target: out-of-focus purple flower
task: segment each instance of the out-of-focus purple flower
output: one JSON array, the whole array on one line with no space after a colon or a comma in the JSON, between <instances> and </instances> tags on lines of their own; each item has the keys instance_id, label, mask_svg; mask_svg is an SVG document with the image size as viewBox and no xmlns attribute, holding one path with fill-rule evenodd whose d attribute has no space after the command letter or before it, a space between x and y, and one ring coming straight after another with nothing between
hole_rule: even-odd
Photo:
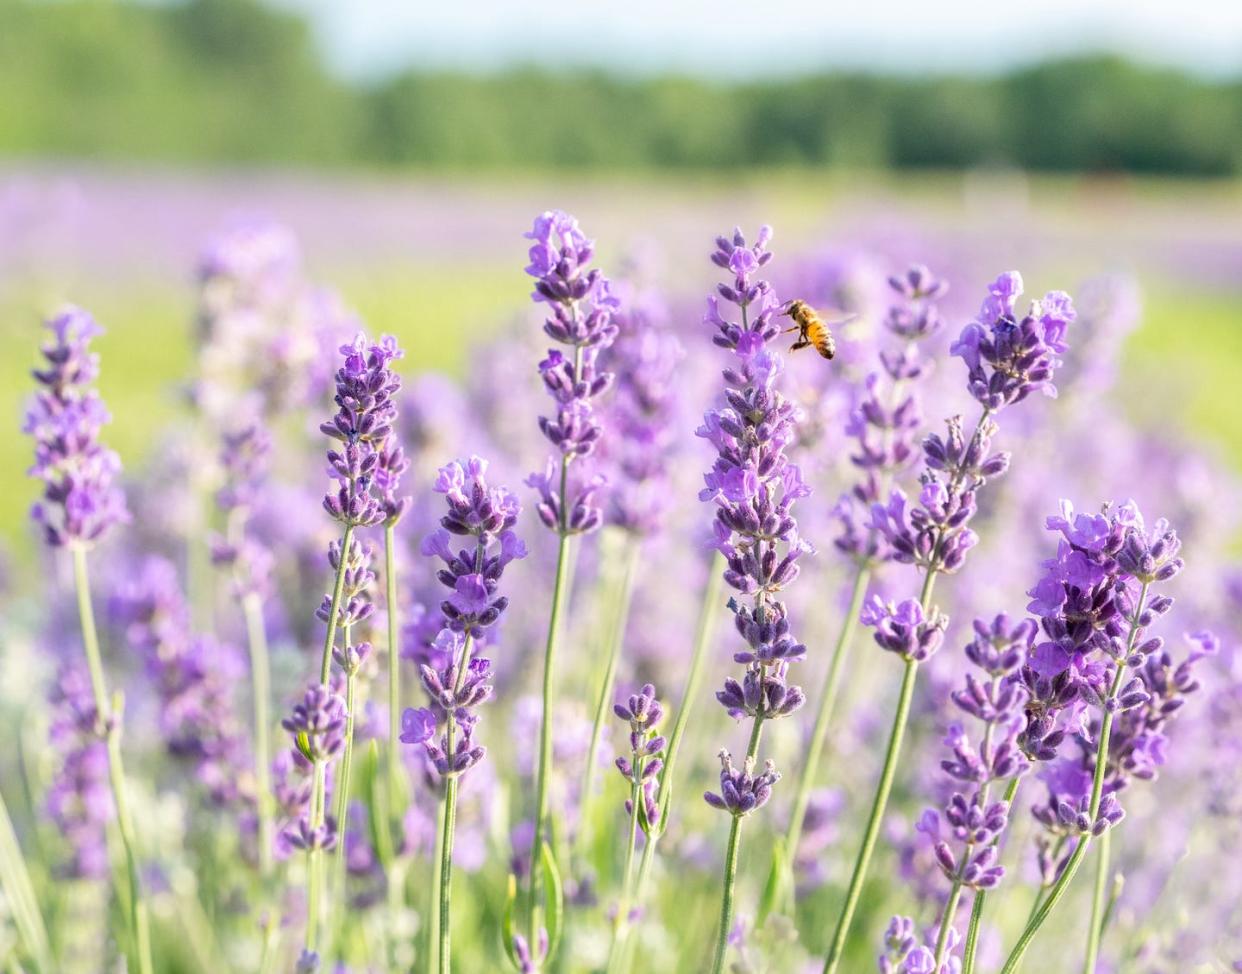
<instances>
[{"instance_id":1,"label":"out-of-focus purple flower","mask_svg":"<svg viewBox=\"0 0 1242 974\"><path fill-rule=\"evenodd\" d=\"M609 482L607 519L611 523L640 535L653 535L660 527L670 503L669 468L675 444L674 427L679 411L679 376L684 352L680 340L664 326L661 312L652 301L633 296L625 301L625 309L613 315L619 324L619 337L601 358L601 363L618 377L608 413L608 427L614 432L603 447Z\"/></svg>"},{"instance_id":2,"label":"out-of-focus purple flower","mask_svg":"<svg viewBox=\"0 0 1242 974\"><path fill-rule=\"evenodd\" d=\"M43 483L42 499L33 506L31 514L50 546L85 545L97 541L114 524L128 522L129 516L122 491L114 482L121 470L118 455L100 444L98 434L111 417L92 385L98 376L99 356L89 351L91 340L103 332L92 317L81 308L67 306L46 322L53 337L40 347L46 364L32 373L40 387L26 412L22 430L35 441L35 462L27 473Z\"/></svg>"},{"instance_id":3,"label":"out-of-focus purple flower","mask_svg":"<svg viewBox=\"0 0 1242 974\"><path fill-rule=\"evenodd\" d=\"M611 385L613 374L600 368L599 355L611 345L619 332L614 317L618 303L601 271L588 267L594 252L593 243L582 234L575 219L559 210L542 213L526 237L532 241L527 273L536 279L533 300L549 305L543 329L551 339L573 350L571 355L552 348L539 368L546 390L556 405L555 415L539 418L540 429L559 455L549 459L546 472L532 474L526 482L540 494L539 514L544 524L562 534L584 533L598 528L603 516L593 499L603 481L583 468L582 461L593 453L602 433L593 401Z\"/></svg>"},{"instance_id":4,"label":"out-of-focus purple flower","mask_svg":"<svg viewBox=\"0 0 1242 974\"><path fill-rule=\"evenodd\" d=\"M395 398L401 383L389 364L403 355L393 338L385 335L377 345L360 332L352 341L339 347L345 362L337 370L335 399L338 409L332 421L321 424L321 431L341 444L340 449L329 449L327 455L329 467L337 485L324 496L324 507L331 516L345 525L374 525L399 516L403 505L391 494L403 465L394 473L394 457L400 458L399 448L390 439L397 412Z\"/></svg>"},{"instance_id":5,"label":"out-of-focus purple flower","mask_svg":"<svg viewBox=\"0 0 1242 974\"><path fill-rule=\"evenodd\" d=\"M893 916L884 938L885 949L878 959L878 968L881 974L960 974L960 960L952 955L960 942L960 935L954 928L949 930L945 953L946 959L937 965L936 960L934 932L924 939L920 937L913 920L904 916Z\"/></svg>"},{"instance_id":6,"label":"out-of-focus purple flower","mask_svg":"<svg viewBox=\"0 0 1242 974\"><path fill-rule=\"evenodd\" d=\"M226 516L227 531L211 539L212 560L217 566L230 568L234 593L242 598L250 594L265 596L271 593L274 555L249 527L250 518L265 489L270 461L271 441L266 429L257 419L224 434L220 458L225 481L216 493L217 504Z\"/></svg>"},{"instance_id":7,"label":"out-of-focus purple flower","mask_svg":"<svg viewBox=\"0 0 1242 974\"><path fill-rule=\"evenodd\" d=\"M833 511L843 527L834 544L858 563L874 565L891 557L883 536L858 515L859 506L864 512L883 500L893 479L915 461L919 454L914 436L923 423L918 398L910 386L929 370L920 357L917 342L938 332L943 323L934 301L948 291L948 284L934 277L926 267L916 265L888 282L901 299L890 306L884 322L886 329L903 342L900 350L880 352L881 370L868 374L862 396L850 412L844 432L855 444L849 459L862 475Z\"/></svg>"},{"instance_id":8,"label":"out-of-focus purple flower","mask_svg":"<svg viewBox=\"0 0 1242 974\"><path fill-rule=\"evenodd\" d=\"M103 879L110 871L105 831L114 813L108 774L108 758L87 673L81 665L62 664L49 693L52 715L49 732L50 742L59 762L44 798L45 811L65 841L69 858L58 866L58 873L68 879Z\"/></svg>"}]
</instances>

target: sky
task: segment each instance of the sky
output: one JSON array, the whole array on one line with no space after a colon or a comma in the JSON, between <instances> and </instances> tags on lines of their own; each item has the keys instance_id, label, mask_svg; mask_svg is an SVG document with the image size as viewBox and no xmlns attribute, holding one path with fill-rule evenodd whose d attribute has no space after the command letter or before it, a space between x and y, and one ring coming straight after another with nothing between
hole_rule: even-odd
<instances>
[{"instance_id":1,"label":"sky","mask_svg":"<svg viewBox=\"0 0 1242 974\"><path fill-rule=\"evenodd\" d=\"M850 0L753 0L745 5L721 0L579 0L557 3L525 0L276 0L280 5L309 14L330 63L343 75L356 78L380 77L410 66L486 70L533 63L552 68L599 66L626 73L679 72L711 77L744 78L845 68L872 68L887 72L961 71L989 73L1059 54L1107 49L1150 62L1175 65L1206 75L1242 75L1242 0Z\"/></svg>"}]
</instances>

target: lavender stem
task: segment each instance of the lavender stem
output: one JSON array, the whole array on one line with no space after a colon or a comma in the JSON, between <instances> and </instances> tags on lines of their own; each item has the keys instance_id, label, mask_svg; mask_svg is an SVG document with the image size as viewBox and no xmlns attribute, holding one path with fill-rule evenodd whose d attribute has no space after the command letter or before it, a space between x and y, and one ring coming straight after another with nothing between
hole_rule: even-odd
<instances>
[{"instance_id":1,"label":"lavender stem","mask_svg":"<svg viewBox=\"0 0 1242 974\"><path fill-rule=\"evenodd\" d=\"M593 793L599 745L605 714L609 712L614 692L617 668L622 651L632 598L634 577L640 546L632 537L623 541L623 550L618 560L621 567L614 594L614 610L611 622L607 660L597 702L580 793L585 813ZM577 840L577 857L581 858L587 847L588 831L586 827L588 816L583 814Z\"/></svg>"},{"instance_id":2,"label":"lavender stem","mask_svg":"<svg viewBox=\"0 0 1242 974\"><path fill-rule=\"evenodd\" d=\"M1067 890L1091 844L1091 835L1088 831L1081 837L1064 869L1051 890L1048 897L1023 931L999 974L1013 974L1035 935ZM1115 711L1105 705L1098 742L1089 810L1090 819L1094 821L1098 814L1103 794L1104 779L1108 762L1108 751ZM1140 628L1138 621L1145 607L1149 583L1143 582L1131 624L1127 647L1126 658L1132 653ZM1106 702L1117 698L1128 669L1124 658L1119 662Z\"/></svg>"},{"instance_id":3,"label":"lavender stem","mask_svg":"<svg viewBox=\"0 0 1242 974\"><path fill-rule=\"evenodd\" d=\"M880 781L873 801L864 836L824 968L824 974L834 974L841 960L886 809L896 771L908 718L919 665L917 660L911 658L906 660L904 673ZM924 613L930 612L932 592L937 574L936 570L928 570L919 596Z\"/></svg>"},{"instance_id":4,"label":"lavender stem","mask_svg":"<svg viewBox=\"0 0 1242 974\"><path fill-rule=\"evenodd\" d=\"M398 793L402 779L399 743L401 728L400 659L398 639L399 622L398 617L396 563L394 525L390 520L384 527L386 606L387 615L389 716L388 781L387 796L388 828L397 828L400 820L400 807L404 795Z\"/></svg>"},{"instance_id":5,"label":"lavender stem","mask_svg":"<svg viewBox=\"0 0 1242 974\"><path fill-rule=\"evenodd\" d=\"M729 932L732 921L735 886L740 838L740 828L743 815L733 815L727 849L719 925L712 969L712 974L721 974L728 943ZM761 712L755 718L748 746L746 761L747 767L756 759L764 718Z\"/></svg>"},{"instance_id":6,"label":"lavender stem","mask_svg":"<svg viewBox=\"0 0 1242 974\"><path fill-rule=\"evenodd\" d=\"M785 878L790 876L789 866L796 854L812 789L817 777L818 767L826 742L828 728L834 715L836 702L862 604L873 572L866 564L860 564L855 575L848 608L834 645L832 658L820 695L820 704L809 742L784 844L784 851L779 862L774 861L774 869L780 869L783 875L781 885L769 884L778 898L784 895L779 889L785 887ZM774 907L775 903L765 903L760 914L766 914Z\"/></svg>"},{"instance_id":7,"label":"lavender stem","mask_svg":"<svg viewBox=\"0 0 1242 974\"><path fill-rule=\"evenodd\" d=\"M1096 970L1102 934L1110 863L1111 841L1111 829L1101 835L1097 857L1097 865L1087 946L1083 969L1085 974L1093 974Z\"/></svg>"},{"instance_id":8,"label":"lavender stem","mask_svg":"<svg viewBox=\"0 0 1242 974\"><path fill-rule=\"evenodd\" d=\"M983 910L989 892L985 889L976 890L963 951L963 974L973 974L978 938ZM1021 780L1019 776L1010 780L1004 795L1004 801L1012 809ZM999 842L999 836L994 840L994 844Z\"/></svg>"},{"instance_id":9,"label":"lavender stem","mask_svg":"<svg viewBox=\"0 0 1242 974\"><path fill-rule=\"evenodd\" d=\"M703 666L715 632L726 560L718 550L712 560L697 622L695 639L685 688L669 740L659 784L660 822L666 824L673 786L673 770L681 741L702 680ZM654 861L656 848L661 831L654 829L645 842L635 889L634 904L640 908L645 901L644 893Z\"/></svg>"},{"instance_id":10,"label":"lavender stem","mask_svg":"<svg viewBox=\"0 0 1242 974\"><path fill-rule=\"evenodd\" d=\"M108 700L94 614L91 600L85 547L79 544L71 545L79 615L98 723L105 738L109 762L109 776L119 832L125 854L128 879L128 914L132 939L131 948L135 953L140 974L153 974L148 911L139 877L132 820L126 794L123 765L119 744L120 717Z\"/></svg>"},{"instance_id":11,"label":"lavender stem","mask_svg":"<svg viewBox=\"0 0 1242 974\"><path fill-rule=\"evenodd\" d=\"M342 595L354 528L354 523L346 523L340 547L341 555L336 573L327 624L320 674L320 682L326 686L329 682L331 670L332 654L335 644L339 608Z\"/></svg>"},{"instance_id":12,"label":"lavender stem","mask_svg":"<svg viewBox=\"0 0 1242 974\"><path fill-rule=\"evenodd\" d=\"M273 816L273 802L270 775L270 665L261 602L257 593L248 593L243 600L243 610L246 626L251 669L255 735L255 767L259 832L260 873L265 877L271 875L274 831Z\"/></svg>"},{"instance_id":13,"label":"lavender stem","mask_svg":"<svg viewBox=\"0 0 1242 974\"><path fill-rule=\"evenodd\" d=\"M356 708L356 671L348 671L346 677L346 718L344 746L339 775L339 779L336 783L336 795L335 812L338 828L344 829L347 818L350 791ZM345 842L342 837L337 843L335 854L338 877L337 889L343 893L345 878ZM343 640L346 647L351 644L350 626L346 624L343 628Z\"/></svg>"},{"instance_id":14,"label":"lavender stem","mask_svg":"<svg viewBox=\"0 0 1242 974\"><path fill-rule=\"evenodd\" d=\"M450 910L452 871L452 863L458 787L458 775L454 774L447 777L441 821L442 837L437 843L440 859L438 872L439 892L438 960L437 967L439 974L451 974L451 931ZM466 673L473 644L473 634L468 633L463 642L454 689L455 697L461 693L463 680ZM449 712L446 721L447 754L452 754L455 725L454 713Z\"/></svg>"}]
</instances>

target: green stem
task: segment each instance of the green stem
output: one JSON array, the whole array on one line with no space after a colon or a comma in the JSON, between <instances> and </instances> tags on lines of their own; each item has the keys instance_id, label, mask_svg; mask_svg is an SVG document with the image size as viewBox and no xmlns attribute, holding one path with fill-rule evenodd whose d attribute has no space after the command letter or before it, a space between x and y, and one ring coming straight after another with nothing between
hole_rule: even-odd
<instances>
[{"instance_id":1,"label":"green stem","mask_svg":"<svg viewBox=\"0 0 1242 974\"><path fill-rule=\"evenodd\" d=\"M442 906L440 892L443 885L443 845L446 837L447 827L445 820L447 809L446 798L448 793L446 788L446 795L441 797L438 810L436 835L432 861L432 879L429 892L429 913L428 934L425 948L427 971L432 971L437 961L443 922L441 914Z\"/></svg>"},{"instance_id":2,"label":"green stem","mask_svg":"<svg viewBox=\"0 0 1242 974\"><path fill-rule=\"evenodd\" d=\"M1011 974L1019 965L1025 952L1035 935L1067 890L1091 845L1091 833L1082 836L1063 872L1052 888L1047 899L1039 908L1020 936L1000 973ZM1111 732L1116 713L1105 705L1097 748L1089 812L1092 823L1096 820L1102 799L1105 774L1107 769ZM1143 582L1134 612L1125 655L1120 659L1105 703L1116 698L1128 670L1126 660L1132 652L1141 629L1138 620L1144 611L1149 584Z\"/></svg>"},{"instance_id":3,"label":"green stem","mask_svg":"<svg viewBox=\"0 0 1242 974\"><path fill-rule=\"evenodd\" d=\"M562 529L559 540L557 566L545 648L542 683L542 708L533 839L529 886L529 910L530 922L528 942L535 951L539 942L539 880L540 870L537 860L542 845L548 806L548 794L552 761L552 740L551 735L555 657L563 608L568 595L567 581L570 564L570 536ZM568 462L563 459L561 481L562 519L564 519L564 501Z\"/></svg>"},{"instance_id":4,"label":"green stem","mask_svg":"<svg viewBox=\"0 0 1242 974\"><path fill-rule=\"evenodd\" d=\"M91 601L85 547L73 546L72 551L76 593L84 646L100 730L105 739L109 763L109 777L116 813L118 830L124 850L128 877L129 919L132 941L131 945L140 974L153 974L148 910L140 881L134 838L134 830L127 798L119 740L121 715L118 708L113 708L107 695L96 625Z\"/></svg>"},{"instance_id":5,"label":"green stem","mask_svg":"<svg viewBox=\"0 0 1242 974\"><path fill-rule=\"evenodd\" d=\"M438 873L439 912L437 969L440 974L451 974L451 904L452 860L454 844L456 811L459 781L456 774L447 776L441 822L442 837L437 843L440 859ZM453 689L455 698L460 692L469 661L474 637L468 634L463 642ZM446 721L446 757L452 757L455 722L453 713L449 711Z\"/></svg>"},{"instance_id":6,"label":"green stem","mask_svg":"<svg viewBox=\"0 0 1242 974\"><path fill-rule=\"evenodd\" d=\"M963 890L961 880L953 880L949 898L943 910L935 948L935 962L938 969L944 958L944 954L947 947L949 933L952 928L953 923Z\"/></svg>"},{"instance_id":7,"label":"green stem","mask_svg":"<svg viewBox=\"0 0 1242 974\"><path fill-rule=\"evenodd\" d=\"M605 970L607 974L614 974L618 969L618 963L624 955L625 938L628 931L628 914L630 910L633 878L634 852L637 840L639 807L638 803L643 799L640 781L641 757L636 751L632 756L632 766L635 780L631 788L631 812L629 821L628 840L624 863L622 893L619 899L610 948Z\"/></svg>"},{"instance_id":8,"label":"green stem","mask_svg":"<svg viewBox=\"0 0 1242 974\"><path fill-rule=\"evenodd\" d=\"M667 819L667 815L673 789L673 771L679 750L702 679L705 661L715 633L716 622L720 615L719 604L723 588L724 556L717 551L713 558L702 598L688 676L665 754L665 763L661 773L658 800L661 813L659 828L647 836L639 867L634 903L640 908L645 901L645 891L654 862L657 843Z\"/></svg>"},{"instance_id":9,"label":"green stem","mask_svg":"<svg viewBox=\"0 0 1242 974\"><path fill-rule=\"evenodd\" d=\"M584 854L587 846L589 817L586 813L593 794L599 743L606 714L610 713L618 665L621 656L632 597L634 576L639 552L637 538L627 537L619 560L621 564L620 575L617 581L607 659L603 678L597 698L591 737L580 792L583 812L576 842L578 859Z\"/></svg>"},{"instance_id":10,"label":"green stem","mask_svg":"<svg viewBox=\"0 0 1242 974\"><path fill-rule=\"evenodd\" d=\"M335 856L337 875L337 894L343 897L345 877L344 837L350 797L352 764L354 741L357 678L355 672L349 672L346 678L346 719L344 747L338 779L336 783L335 812L338 834ZM345 644L349 644L349 626L345 630Z\"/></svg>"},{"instance_id":11,"label":"green stem","mask_svg":"<svg viewBox=\"0 0 1242 974\"><path fill-rule=\"evenodd\" d=\"M973 974L977 949L977 945L984 905L987 897L987 890L979 889L975 893L963 954L963 974ZM1021 781L1020 777L1014 777L1009 781L1003 800L1009 805L1012 815L1012 807ZM993 841L993 845L999 844L999 836Z\"/></svg>"},{"instance_id":12,"label":"green stem","mask_svg":"<svg viewBox=\"0 0 1242 974\"><path fill-rule=\"evenodd\" d=\"M386 522L384 530L388 655L389 728L387 808L389 827L395 829L400 817L400 807L399 783L402 779L400 757L401 712L400 675L400 661L398 637L398 617L396 564L394 524Z\"/></svg>"},{"instance_id":13,"label":"green stem","mask_svg":"<svg viewBox=\"0 0 1242 974\"><path fill-rule=\"evenodd\" d=\"M740 840L740 829L743 815L733 815L726 856L719 924L712 969L713 974L721 974L727 949L728 937L732 921L734 897ZM764 718L761 712L755 718L747 750L746 761L747 766L752 765L757 754Z\"/></svg>"},{"instance_id":14,"label":"green stem","mask_svg":"<svg viewBox=\"0 0 1242 974\"><path fill-rule=\"evenodd\" d=\"M320 900L322 881L322 852L316 848L310 848L307 857L307 896L306 951L315 951L318 941L320 914ZM326 768L323 761L316 761L314 765L313 782L310 815L310 823L313 830L323 825Z\"/></svg>"},{"instance_id":15,"label":"green stem","mask_svg":"<svg viewBox=\"0 0 1242 974\"><path fill-rule=\"evenodd\" d=\"M796 855L811 792L817 779L818 767L826 741L828 729L834 715L836 702L863 600L871 577L871 569L865 564L860 563L855 575L848 608L833 649L832 660L819 696L820 702L800 777L784 845L784 864L792 862ZM781 871L788 874L787 865Z\"/></svg>"},{"instance_id":16,"label":"green stem","mask_svg":"<svg viewBox=\"0 0 1242 974\"><path fill-rule=\"evenodd\" d=\"M51 974L52 968L49 941L25 861L5 803L0 794L0 884L11 907L15 924L26 952L33 961L38 971Z\"/></svg>"},{"instance_id":17,"label":"green stem","mask_svg":"<svg viewBox=\"0 0 1242 974\"><path fill-rule=\"evenodd\" d=\"M338 624L338 613L343 592L346 570L354 528L354 524L347 524L342 537L339 561L334 583L321 662L320 681L325 687L329 682L333 652Z\"/></svg>"},{"instance_id":18,"label":"green stem","mask_svg":"<svg viewBox=\"0 0 1242 974\"><path fill-rule=\"evenodd\" d=\"M259 852L261 873L265 878L271 874L273 863L274 826L273 821L273 802L270 778L270 665L261 602L257 594L249 593L243 598L243 610L246 624L251 667L255 742L255 768L259 830Z\"/></svg>"},{"instance_id":19,"label":"green stem","mask_svg":"<svg viewBox=\"0 0 1242 974\"><path fill-rule=\"evenodd\" d=\"M1097 865L1087 946L1083 968L1084 974L1095 974L1100 948L1110 865L1111 829L1101 835L1097 857Z\"/></svg>"},{"instance_id":20,"label":"green stem","mask_svg":"<svg viewBox=\"0 0 1242 974\"><path fill-rule=\"evenodd\" d=\"M881 776L872 805L862 843L856 859L850 882L824 968L824 974L835 974L840 964L881 827L895 776L910 710L919 664L917 660L907 658ZM928 613L937 572L930 568L925 577L920 598L924 613Z\"/></svg>"}]
</instances>

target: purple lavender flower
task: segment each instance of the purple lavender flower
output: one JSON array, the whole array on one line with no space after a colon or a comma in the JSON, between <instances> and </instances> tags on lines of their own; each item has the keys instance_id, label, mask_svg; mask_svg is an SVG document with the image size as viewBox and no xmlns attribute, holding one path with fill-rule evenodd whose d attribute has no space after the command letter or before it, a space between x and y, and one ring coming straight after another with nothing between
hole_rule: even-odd
<instances>
[{"instance_id":1,"label":"purple lavender flower","mask_svg":"<svg viewBox=\"0 0 1242 974\"><path fill-rule=\"evenodd\" d=\"M52 747L61 759L44 798L46 813L65 840L69 856L57 871L66 878L103 879L109 874L106 828L115 813L108 778L108 758L106 745L99 732L97 714L87 673L81 665L62 664L49 693L49 702L53 709L49 735Z\"/></svg>"},{"instance_id":2,"label":"purple lavender flower","mask_svg":"<svg viewBox=\"0 0 1242 974\"><path fill-rule=\"evenodd\" d=\"M341 645L333 645L332 658L347 676L355 675L372 653L371 643L365 641L350 643L353 628L372 616L374 612L372 592L376 577L370 566L374 555L373 546L351 537L343 571L341 594L337 606L336 627L346 635ZM342 543L334 541L329 544L329 563L335 576L341 568ZM332 612L332 596L325 593L315 615L321 622L329 623Z\"/></svg>"},{"instance_id":3,"label":"purple lavender flower","mask_svg":"<svg viewBox=\"0 0 1242 974\"><path fill-rule=\"evenodd\" d=\"M934 608L928 613L924 613L922 606L917 599L909 598L898 604L884 602L878 595L872 594L863 605L859 618L862 623L875 629L874 638L879 646L908 660L925 661L937 651L943 641L944 632L949 619Z\"/></svg>"},{"instance_id":4,"label":"purple lavender flower","mask_svg":"<svg viewBox=\"0 0 1242 974\"><path fill-rule=\"evenodd\" d=\"M608 522L639 535L652 535L661 527L672 495L668 485L670 464L675 443L674 430L679 408L679 377L684 350L679 339L663 326L662 314L653 301L634 296L625 301L625 310L615 313L620 335L600 360L618 379L608 415L609 426L616 434L606 442L604 451L609 471Z\"/></svg>"},{"instance_id":5,"label":"purple lavender flower","mask_svg":"<svg viewBox=\"0 0 1242 974\"><path fill-rule=\"evenodd\" d=\"M635 814L633 794L640 795L642 814L636 820L646 834L659 824L658 776L663 766L662 756L668 741L655 730L663 718L663 709L655 695L653 684L645 684L639 692L614 705L614 714L629 725L629 757L619 756L615 763L622 777L631 785L632 795L625 800L625 810L628 817Z\"/></svg>"},{"instance_id":6,"label":"purple lavender flower","mask_svg":"<svg viewBox=\"0 0 1242 974\"><path fill-rule=\"evenodd\" d=\"M976 320L967 325L951 348L951 353L962 358L968 369L968 387L973 397L987 409L994 411L1021 401L1035 390L1055 397L1056 389L1052 382L1053 373L1060 364L1058 356L1067 351L1066 331L1076 316L1069 295L1059 291L1049 292L1041 301L1033 302L1028 313L1019 321L1014 309L1023 290L1022 277L1015 271L1003 274L992 284Z\"/></svg>"},{"instance_id":7,"label":"purple lavender flower","mask_svg":"<svg viewBox=\"0 0 1242 974\"><path fill-rule=\"evenodd\" d=\"M340 754L344 747L347 712L344 700L328 686L312 683L307 689L302 701L295 705L289 717L282 720L282 726L293 736L296 749L310 763L325 763Z\"/></svg>"},{"instance_id":8,"label":"purple lavender flower","mask_svg":"<svg viewBox=\"0 0 1242 974\"><path fill-rule=\"evenodd\" d=\"M339 347L345 363L337 370L335 400L338 410L332 421L321 424L320 431L342 444L340 450L330 449L326 457L337 485L324 496L324 508L335 519L348 526L374 525L400 515L401 504L391 495L395 487L394 468L403 469L399 448L389 440L396 417L395 397L400 388L400 380L388 365L403 355L393 338L385 335L378 344L369 343L365 335L360 332L351 343Z\"/></svg>"},{"instance_id":9,"label":"purple lavender flower","mask_svg":"<svg viewBox=\"0 0 1242 974\"><path fill-rule=\"evenodd\" d=\"M538 367L545 387L555 404L555 415L539 419L540 428L559 456L550 458L544 473L534 473L525 481L541 496L537 511L545 525L563 535L589 532L601 525L603 516L594 499L604 480L570 461L591 456L602 433L593 401L611 385L613 374L599 367L599 355L613 343L618 330L613 318L618 304L600 270L588 268L594 253L593 243L585 238L574 218L560 211L548 211L536 219L532 230L525 235L532 242L527 273L536 279L533 300L550 306L543 330L553 340L572 349L572 356L552 348Z\"/></svg>"},{"instance_id":10,"label":"purple lavender flower","mask_svg":"<svg viewBox=\"0 0 1242 974\"><path fill-rule=\"evenodd\" d=\"M810 493L797 466L785 456L785 447L794 440L799 411L776 387L783 368L781 356L765 347L779 332L773 318L779 304L767 281L751 279L755 270L769 262L771 230L765 227L750 248L739 230L731 239L719 238L712 262L733 272L732 283L718 285L719 297L738 306L740 321L725 320L717 297L710 298L705 322L717 329L712 341L736 354L736 362L724 370L726 406L708 411L697 433L715 447L718 455L699 497L715 505L714 544L726 559L725 581L736 591L754 597L751 607L730 600L738 631L750 648L734 656L748 667L742 684L731 678L716 696L731 714L763 720L787 716L805 701L801 688L786 683L787 665L804 657L805 649L791 634L785 605L774 596L799 576L798 558L812 550L798 535L792 505Z\"/></svg>"},{"instance_id":11,"label":"purple lavender flower","mask_svg":"<svg viewBox=\"0 0 1242 974\"><path fill-rule=\"evenodd\" d=\"M482 760L487 750L473 740L478 717L472 710L491 698L493 676L489 660L476 653L478 643L499 620L510 600L498 593L504 570L512 561L526 557L526 547L513 530L521 510L517 498L505 488L487 485L488 462L474 455L467 461L454 461L439 469L433 490L444 496L447 512L440 518L440 527L426 537L421 548L425 556L439 558L443 565L436 577L453 593L441 603L440 630L420 666L420 680L431 702L432 709L406 709L402 719L402 742L423 746L437 772L444 778L459 776ZM455 551L450 540L455 537L472 539L472 543Z\"/></svg>"},{"instance_id":12,"label":"purple lavender flower","mask_svg":"<svg viewBox=\"0 0 1242 974\"><path fill-rule=\"evenodd\" d=\"M844 432L857 443L849 459L862 475L833 511L841 523L841 532L834 544L861 565L873 565L892 558L882 536L857 515L857 507L869 512L874 504L881 502L891 480L914 463L919 455L914 436L923 423L918 397L910 386L925 375L929 366L920 359L917 343L938 333L943 323L935 301L949 291L947 283L933 276L925 266L913 265L904 275L891 277L888 283L901 299L890 306L883 326L903 343L897 351L880 351L881 370L869 374L864 384L865 394L851 411Z\"/></svg>"},{"instance_id":13,"label":"purple lavender flower","mask_svg":"<svg viewBox=\"0 0 1242 974\"><path fill-rule=\"evenodd\" d=\"M213 564L231 569L234 592L240 599L251 593L262 597L270 594L272 585L273 557L271 552L249 527L250 517L260 500L267 481L271 449L270 437L265 427L257 420L224 434L220 458L225 480L216 495L217 504L227 518L227 532L211 539Z\"/></svg>"},{"instance_id":14,"label":"purple lavender flower","mask_svg":"<svg viewBox=\"0 0 1242 974\"><path fill-rule=\"evenodd\" d=\"M42 527L47 543L55 547L90 544L100 539L112 525L130 520L122 491L113 483L120 471L119 457L99 443L99 431L111 419L101 399L91 386L98 374L98 356L89 351L90 340L103 332L90 315L79 307L67 306L46 323L54 338L40 346L46 366L31 373L41 387L26 413L22 430L35 439L35 463L27 472L44 483L42 499L32 507L32 518Z\"/></svg>"},{"instance_id":15,"label":"purple lavender flower","mask_svg":"<svg viewBox=\"0 0 1242 974\"><path fill-rule=\"evenodd\" d=\"M754 774L754 758L748 756L741 769L736 768L729 753L722 749L718 755L721 762L720 793L706 792L703 798L714 807L728 812L735 818L743 817L767 804L771 796L771 789L781 776L771 761L766 762L763 772Z\"/></svg>"}]
</instances>

